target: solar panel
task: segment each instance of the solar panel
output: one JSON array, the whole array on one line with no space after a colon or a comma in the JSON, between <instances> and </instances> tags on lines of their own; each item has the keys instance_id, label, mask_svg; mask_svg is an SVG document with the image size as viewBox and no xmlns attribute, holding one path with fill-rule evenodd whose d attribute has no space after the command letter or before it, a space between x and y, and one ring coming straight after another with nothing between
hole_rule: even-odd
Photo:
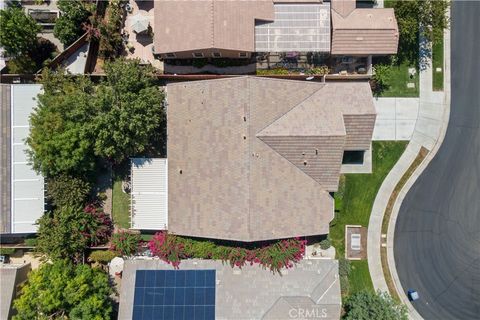
<instances>
[{"instance_id":1,"label":"solar panel","mask_svg":"<svg viewBox=\"0 0 480 320\"><path fill-rule=\"evenodd\" d=\"M136 276L134 297L133 316L133 320L163 320L206 320L215 319L215 281L216 277L215 270L136 270Z\"/></svg>"}]
</instances>

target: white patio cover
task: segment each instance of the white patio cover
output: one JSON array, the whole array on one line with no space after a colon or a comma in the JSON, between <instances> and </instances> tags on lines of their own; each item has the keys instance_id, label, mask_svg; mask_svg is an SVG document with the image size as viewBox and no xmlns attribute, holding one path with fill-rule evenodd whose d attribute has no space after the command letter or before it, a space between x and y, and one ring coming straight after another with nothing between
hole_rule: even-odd
<instances>
[{"instance_id":1,"label":"white patio cover","mask_svg":"<svg viewBox=\"0 0 480 320\"><path fill-rule=\"evenodd\" d=\"M168 197L168 164L167 159L155 158L133 158L131 164L131 228L143 230L166 230L168 225Z\"/></svg>"}]
</instances>

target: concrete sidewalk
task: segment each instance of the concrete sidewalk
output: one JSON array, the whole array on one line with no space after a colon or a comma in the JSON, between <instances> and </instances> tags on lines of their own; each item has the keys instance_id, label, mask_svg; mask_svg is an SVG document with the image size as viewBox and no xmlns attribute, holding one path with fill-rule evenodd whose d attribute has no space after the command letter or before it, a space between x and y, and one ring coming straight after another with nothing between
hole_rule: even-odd
<instances>
[{"instance_id":1,"label":"concrete sidewalk","mask_svg":"<svg viewBox=\"0 0 480 320\"><path fill-rule=\"evenodd\" d=\"M393 252L395 224L401 204L407 192L437 152L444 138L448 124L450 109L450 30L445 30L444 37L444 92L436 92L432 91L432 71L430 58L428 67L420 72L420 92L418 116L411 139L404 153L385 179L376 197L371 213L368 230L367 248L369 268L375 290L388 291L381 264L381 230L383 217L390 197L395 187L414 160L422 146L428 149L429 153L407 182L401 191L394 205L389 223L387 238L387 257L390 270L398 293L409 312L409 317L413 319L422 319L408 300L397 274Z\"/></svg>"}]
</instances>

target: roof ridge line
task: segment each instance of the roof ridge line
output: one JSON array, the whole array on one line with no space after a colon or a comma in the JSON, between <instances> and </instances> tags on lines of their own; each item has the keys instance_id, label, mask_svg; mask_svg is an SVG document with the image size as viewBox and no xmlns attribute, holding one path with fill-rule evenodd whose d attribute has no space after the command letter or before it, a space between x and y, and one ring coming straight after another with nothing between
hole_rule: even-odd
<instances>
[{"instance_id":1,"label":"roof ridge line","mask_svg":"<svg viewBox=\"0 0 480 320\"><path fill-rule=\"evenodd\" d=\"M293 110L300 105L309 99L315 94L326 87L326 83L322 83L323 85L322 87L316 90L298 103L294 105L291 109L282 114L276 118L271 122L267 125L259 130L255 133L255 136L258 137L258 134L263 131L271 125L278 121L278 120L282 118Z\"/></svg>"}]
</instances>

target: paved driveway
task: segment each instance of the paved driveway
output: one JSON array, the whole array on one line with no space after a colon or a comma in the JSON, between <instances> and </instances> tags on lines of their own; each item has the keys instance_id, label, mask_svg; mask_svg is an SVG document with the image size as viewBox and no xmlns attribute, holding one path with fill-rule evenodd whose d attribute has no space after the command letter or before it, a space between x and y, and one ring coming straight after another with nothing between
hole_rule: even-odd
<instances>
[{"instance_id":1,"label":"paved driveway","mask_svg":"<svg viewBox=\"0 0 480 320\"><path fill-rule=\"evenodd\" d=\"M374 98L374 104L377 112L377 116L373 134L373 140L410 140L413 134L419 111L419 98Z\"/></svg>"},{"instance_id":2,"label":"paved driveway","mask_svg":"<svg viewBox=\"0 0 480 320\"><path fill-rule=\"evenodd\" d=\"M403 202L396 222L394 249L397 271L404 289L415 288L420 293L420 299L412 304L424 319L479 319L480 315L480 117L480 66L478 59L480 48L479 32L480 28L480 2L470 1L454 1L452 7L452 82L451 109L450 120L446 136L442 146L436 156L410 190Z\"/></svg>"}]
</instances>

